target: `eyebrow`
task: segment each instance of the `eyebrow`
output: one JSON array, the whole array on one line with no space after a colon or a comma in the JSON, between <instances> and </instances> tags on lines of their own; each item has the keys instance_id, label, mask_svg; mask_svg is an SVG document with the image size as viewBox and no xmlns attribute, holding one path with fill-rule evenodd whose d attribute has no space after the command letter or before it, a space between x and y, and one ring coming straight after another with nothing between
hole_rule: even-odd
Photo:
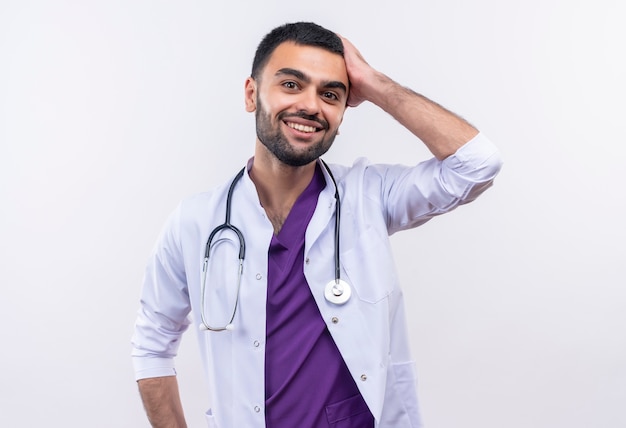
<instances>
[{"instance_id":1,"label":"eyebrow","mask_svg":"<svg viewBox=\"0 0 626 428\"><path fill-rule=\"evenodd\" d=\"M280 68L275 74L276 76L285 75L292 76L306 83L311 83L311 78L299 70L291 68ZM347 88L345 84L339 81L324 81L321 85L325 88L331 88L340 89L347 93Z\"/></svg>"}]
</instances>

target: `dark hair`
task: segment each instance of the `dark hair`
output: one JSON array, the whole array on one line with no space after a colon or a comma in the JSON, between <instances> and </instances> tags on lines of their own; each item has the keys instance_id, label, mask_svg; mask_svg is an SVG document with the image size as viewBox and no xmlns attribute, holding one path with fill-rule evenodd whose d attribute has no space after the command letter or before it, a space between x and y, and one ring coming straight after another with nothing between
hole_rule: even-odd
<instances>
[{"instance_id":1,"label":"dark hair","mask_svg":"<svg viewBox=\"0 0 626 428\"><path fill-rule=\"evenodd\" d=\"M333 32L312 22L298 22L285 24L274 29L263 38L256 51L252 66L251 76L256 79L259 73L269 60L270 56L279 45L285 42L293 42L300 45L319 47L326 50L343 56L344 51L341 39Z\"/></svg>"}]
</instances>

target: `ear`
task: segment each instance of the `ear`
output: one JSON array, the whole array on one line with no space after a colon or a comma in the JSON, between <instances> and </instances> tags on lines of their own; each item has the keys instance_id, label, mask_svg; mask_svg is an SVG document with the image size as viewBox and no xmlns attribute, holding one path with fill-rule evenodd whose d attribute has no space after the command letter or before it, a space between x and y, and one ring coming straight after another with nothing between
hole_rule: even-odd
<instances>
[{"instance_id":1,"label":"ear","mask_svg":"<svg viewBox=\"0 0 626 428\"><path fill-rule=\"evenodd\" d=\"M257 87L256 81L252 77L248 77L245 82L245 87L244 91L245 97L245 108L247 112L252 112L256 111Z\"/></svg>"}]
</instances>

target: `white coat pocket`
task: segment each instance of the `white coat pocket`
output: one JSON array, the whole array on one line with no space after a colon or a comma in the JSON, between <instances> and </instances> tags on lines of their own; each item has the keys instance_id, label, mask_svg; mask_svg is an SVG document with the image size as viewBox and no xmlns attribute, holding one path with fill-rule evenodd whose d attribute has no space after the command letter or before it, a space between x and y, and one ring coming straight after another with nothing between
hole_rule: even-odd
<instances>
[{"instance_id":1,"label":"white coat pocket","mask_svg":"<svg viewBox=\"0 0 626 428\"><path fill-rule=\"evenodd\" d=\"M373 228L369 228L359 235L356 243L341 255L342 266L347 275L347 279L361 300L371 303L376 303L388 296L392 291L397 282L397 276L389 242L387 237L381 238Z\"/></svg>"}]
</instances>

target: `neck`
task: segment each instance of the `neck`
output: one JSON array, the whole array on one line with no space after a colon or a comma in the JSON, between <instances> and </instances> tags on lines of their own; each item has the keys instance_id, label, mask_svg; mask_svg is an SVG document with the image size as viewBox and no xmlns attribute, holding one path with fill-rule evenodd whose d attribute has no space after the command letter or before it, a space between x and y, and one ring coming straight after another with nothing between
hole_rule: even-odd
<instances>
[{"instance_id":1,"label":"neck","mask_svg":"<svg viewBox=\"0 0 626 428\"><path fill-rule=\"evenodd\" d=\"M265 153L260 153L256 150L253 164L250 170L250 177L254 183L261 203L274 228L274 233L278 234L297 199L310 183L314 174L316 162L299 167L293 167L282 163L272 156L268 157Z\"/></svg>"}]
</instances>

